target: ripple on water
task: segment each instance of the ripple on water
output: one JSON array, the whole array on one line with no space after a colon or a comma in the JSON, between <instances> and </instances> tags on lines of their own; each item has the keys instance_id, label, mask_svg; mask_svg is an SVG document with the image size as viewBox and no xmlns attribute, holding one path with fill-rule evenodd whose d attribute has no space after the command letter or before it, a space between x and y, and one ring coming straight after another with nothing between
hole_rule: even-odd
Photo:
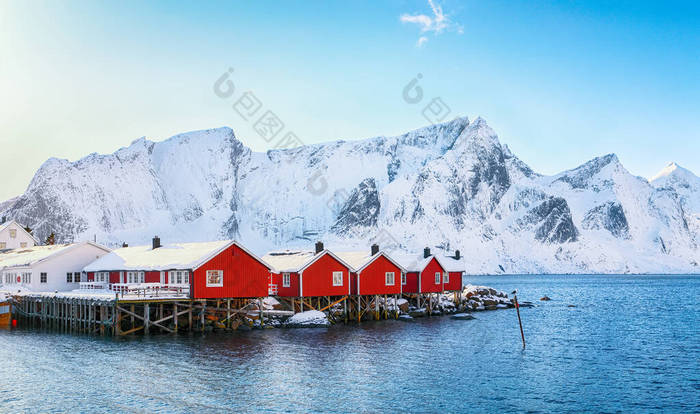
<instances>
[{"instance_id":1,"label":"ripple on water","mask_svg":"<svg viewBox=\"0 0 700 414\"><path fill-rule=\"evenodd\" d=\"M520 300L535 301L536 307L521 309L528 348L522 349L514 310L478 313L473 321L457 321L442 317L417 319L413 324L395 321L370 322L357 326L299 330L271 330L221 334L140 337L115 339L17 330L0 332L0 377L7 380L0 382L0 411L157 411L164 412L223 411L322 411L333 412L380 411L514 411L537 412L568 411L700 411L700 326L697 307L700 276L502 276L472 278L470 282L508 291L518 287ZM538 301L545 294L553 301Z\"/></svg>"}]
</instances>

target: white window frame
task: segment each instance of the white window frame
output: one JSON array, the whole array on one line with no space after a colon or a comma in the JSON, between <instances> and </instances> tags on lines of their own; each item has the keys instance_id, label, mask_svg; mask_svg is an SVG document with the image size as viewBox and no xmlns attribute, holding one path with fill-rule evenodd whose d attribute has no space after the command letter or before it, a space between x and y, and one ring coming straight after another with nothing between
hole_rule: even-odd
<instances>
[{"instance_id":1,"label":"white window frame","mask_svg":"<svg viewBox=\"0 0 700 414\"><path fill-rule=\"evenodd\" d=\"M206 273L206 287L223 287L224 281L224 271L222 270L207 270ZM219 281L214 283L210 281L210 277L216 277L220 280Z\"/></svg>"},{"instance_id":2,"label":"white window frame","mask_svg":"<svg viewBox=\"0 0 700 414\"><path fill-rule=\"evenodd\" d=\"M31 277L32 273L30 272L22 272L21 274L21 278L22 284L31 284Z\"/></svg>"},{"instance_id":3,"label":"white window frame","mask_svg":"<svg viewBox=\"0 0 700 414\"><path fill-rule=\"evenodd\" d=\"M444 272L443 277L443 282L446 284L450 283L449 282L449 272Z\"/></svg>"},{"instance_id":4,"label":"white window frame","mask_svg":"<svg viewBox=\"0 0 700 414\"><path fill-rule=\"evenodd\" d=\"M127 272L127 283L140 284L146 283L145 282L145 272L141 271L140 272L136 271L130 271L132 272Z\"/></svg>"},{"instance_id":5,"label":"white window frame","mask_svg":"<svg viewBox=\"0 0 700 414\"><path fill-rule=\"evenodd\" d=\"M73 281L73 276L72 272L68 272L67 274L66 272L66 283L72 283Z\"/></svg>"},{"instance_id":6,"label":"white window frame","mask_svg":"<svg viewBox=\"0 0 700 414\"><path fill-rule=\"evenodd\" d=\"M393 272L385 272L385 285L388 286L394 286L395 284L395 273Z\"/></svg>"},{"instance_id":7,"label":"white window frame","mask_svg":"<svg viewBox=\"0 0 700 414\"><path fill-rule=\"evenodd\" d=\"M47 272L41 272L40 275L40 283L42 284L46 284L48 280L48 277Z\"/></svg>"},{"instance_id":8,"label":"white window frame","mask_svg":"<svg viewBox=\"0 0 700 414\"><path fill-rule=\"evenodd\" d=\"M73 283L80 283L82 279L82 276L80 272L74 272L73 277Z\"/></svg>"},{"instance_id":9,"label":"white window frame","mask_svg":"<svg viewBox=\"0 0 700 414\"><path fill-rule=\"evenodd\" d=\"M407 277L406 273L402 272L401 275L401 283L402 285L406 285L407 283Z\"/></svg>"},{"instance_id":10,"label":"white window frame","mask_svg":"<svg viewBox=\"0 0 700 414\"><path fill-rule=\"evenodd\" d=\"M94 281L97 282L108 282L109 280L109 272L96 272L95 274Z\"/></svg>"},{"instance_id":11,"label":"white window frame","mask_svg":"<svg viewBox=\"0 0 700 414\"><path fill-rule=\"evenodd\" d=\"M175 285L189 285L189 271L177 270L173 271L168 271L168 284Z\"/></svg>"},{"instance_id":12,"label":"white window frame","mask_svg":"<svg viewBox=\"0 0 700 414\"><path fill-rule=\"evenodd\" d=\"M441 273L439 272L435 272L435 283L436 285L441 283Z\"/></svg>"},{"instance_id":13,"label":"white window frame","mask_svg":"<svg viewBox=\"0 0 700 414\"><path fill-rule=\"evenodd\" d=\"M289 273L283 273L282 276L282 286L285 287L290 287L291 285L291 274Z\"/></svg>"},{"instance_id":14,"label":"white window frame","mask_svg":"<svg viewBox=\"0 0 700 414\"><path fill-rule=\"evenodd\" d=\"M332 285L335 286L343 286L343 272L341 271L335 271L333 272L332 273ZM339 277L340 279L339 283L336 278Z\"/></svg>"},{"instance_id":15,"label":"white window frame","mask_svg":"<svg viewBox=\"0 0 700 414\"><path fill-rule=\"evenodd\" d=\"M15 239L17 236L17 230L15 229L9 229L9 234L10 238Z\"/></svg>"}]
</instances>

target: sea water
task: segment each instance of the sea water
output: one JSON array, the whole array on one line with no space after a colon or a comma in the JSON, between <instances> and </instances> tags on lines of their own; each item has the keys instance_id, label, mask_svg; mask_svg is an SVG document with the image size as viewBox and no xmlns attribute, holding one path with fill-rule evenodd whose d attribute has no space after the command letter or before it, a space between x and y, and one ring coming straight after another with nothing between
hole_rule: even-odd
<instances>
[{"instance_id":1,"label":"sea water","mask_svg":"<svg viewBox=\"0 0 700 414\"><path fill-rule=\"evenodd\" d=\"M412 322L392 321L368 322L317 329L272 329L247 332L140 336L129 338L107 338L25 330L0 331L0 412L105 412L110 411L127 412L407 412L597 412L700 411L700 276L528 276L467 277L465 281L510 292L517 287L520 301L533 301L535 308L520 308L527 346L523 350L515 308L475 313L476 320L453 320L448 317L419 318ZM545 302L538 300L545 295L553 300Z\"/></svg>"}]
</instances>

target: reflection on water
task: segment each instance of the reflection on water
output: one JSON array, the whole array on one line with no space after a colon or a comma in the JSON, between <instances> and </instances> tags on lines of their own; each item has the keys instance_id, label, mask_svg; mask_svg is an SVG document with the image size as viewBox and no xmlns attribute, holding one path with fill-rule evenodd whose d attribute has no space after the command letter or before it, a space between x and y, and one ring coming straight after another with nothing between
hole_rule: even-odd
<instances>
[{"instance_id":1,"label":"reflection on water","mask_svg":"<svg viewBox=\"0 0 700 414\"><path fill-rule=\"evenodd\" d=\"M537 308L521 309L528 346L522 350L514 309L476 314L477 320L455 321L445 317L424 318L411 323L393 321L307 330L271 330L221 334L140 337L114 339L17 330L0 332L0 411L197 411L429 411L597 411L700 410L700 327L697 307L700 277L605 276L475 277L469 281L508 291L518 287L520 299L537 302ZM536 300L545 294L553 299L550 303Z\"/></svg>"}]
</instances>

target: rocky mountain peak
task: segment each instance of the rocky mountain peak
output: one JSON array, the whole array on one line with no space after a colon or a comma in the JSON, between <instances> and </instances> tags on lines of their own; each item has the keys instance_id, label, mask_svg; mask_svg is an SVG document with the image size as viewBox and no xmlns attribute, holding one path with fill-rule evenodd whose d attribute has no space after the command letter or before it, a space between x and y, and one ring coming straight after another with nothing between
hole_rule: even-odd
<instances>
[{"instance_id":1,"label":"rocky mountain peak","mask_svg":"<svg viewBox=\"0 0 700 414\"><path fill-rule=\"evenodd\" d=\"M307 248L310 240L322 239L344 245L363 245L380 239L414 253L426 245L457 247L464 252L467 273L514 272L696 272L700 229L700 185L696 176L674 164L651 183L628 173L612 153L551 177L536 174L506 147L481 116L470 122L466 117L417 129L395 137L379 137L356 141L337 141L258 153L249 150L228 127L182 133L159 143L142 138L110 155L91 154L77 161L50 159L40 168L25 193L0 205L0 214L30 225L41 240L54 231L59 241L97 240L106 245L147 243L154 233L173 241L208 240L235 237L258 253L282 248Z\"/></svg>"}]
</instances>

